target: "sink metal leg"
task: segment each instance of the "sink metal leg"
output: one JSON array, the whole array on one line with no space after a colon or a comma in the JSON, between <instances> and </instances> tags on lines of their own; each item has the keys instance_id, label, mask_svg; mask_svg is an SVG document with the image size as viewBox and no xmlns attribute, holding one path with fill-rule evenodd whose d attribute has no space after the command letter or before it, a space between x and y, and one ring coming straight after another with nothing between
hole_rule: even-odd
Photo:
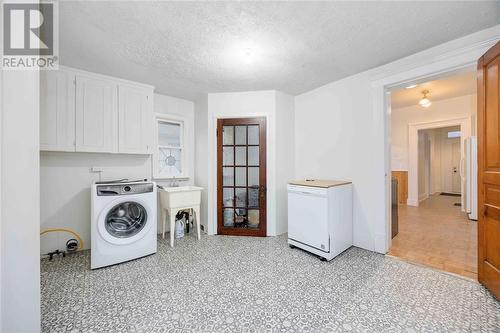
<instances>
[{"instance_id":1,"label":"sink metal leg","mask_svg":"<svg viewBox=\"0 0 500 333\"><path fill-rule=\"evenodd\" d=\"M161 213L162 229L162 238L165 239L165 235L166 223L167 215L168 211L165 209L161 209Z\"/></svg>"},{"instance_id":2,"label":"sink metal leg","mask_svg":"<svg viewBox=\"0 0 500 333\"><path fill-rule=\"evenodd\" d=\"M175 227L175 222L176 212L172 209L170 212L170 246L173 247L174 245Z\"/></svg>"}]
</instances>

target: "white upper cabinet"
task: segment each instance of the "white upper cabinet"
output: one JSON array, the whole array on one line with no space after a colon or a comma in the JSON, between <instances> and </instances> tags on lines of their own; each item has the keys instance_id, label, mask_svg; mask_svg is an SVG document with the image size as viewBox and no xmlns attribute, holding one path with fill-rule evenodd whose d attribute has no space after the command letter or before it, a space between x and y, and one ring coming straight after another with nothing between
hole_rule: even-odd
<instances>
[{"instance_id":1,"label":"white upper cabinet","mask_svg":"<svg viewBox=\"0 0 500 333\"><path fill-rule=\"evenodd\" d=\"M118 152L123 153L148 154L152 152L153 128L153 117L152 98L153 98L151 90L127 85L120 85L118 87Z\"/></svg>"},{"instance_id":2,"label":"white upper cabinet","mask_svg":"<svg viewBox=\"0 0 500 333\"><path fill-rule=\"evenodd\" d=\"M69 71L61 70L56 71L40 71L40 149L54 151L75 151L75 92L74 81L75 75Z\"/></svg>"},{"instance_id":3,"label":"white upper cabinet","mask_svg":"<svg viewBox=\"0 0 500 333\"><path fill-rule=\"evenodd\" d=\"M117 112L117 84L114 82L98 78L76 75L76 151L85 152L117 152L118 135L117 126L118 121Z\"/></svg>"},{"instance_id":4,"label":"white upper cabinet","mask_svg":"<svg viewBox=\"0 0 500 333\"><path fill-rule=\"evenodd\" d=\"M153 90L152 86L61 66L58 71L41 71L40 76L40 150L55 151L151 154L154 135Z\"/></svg>"}]
</instances>

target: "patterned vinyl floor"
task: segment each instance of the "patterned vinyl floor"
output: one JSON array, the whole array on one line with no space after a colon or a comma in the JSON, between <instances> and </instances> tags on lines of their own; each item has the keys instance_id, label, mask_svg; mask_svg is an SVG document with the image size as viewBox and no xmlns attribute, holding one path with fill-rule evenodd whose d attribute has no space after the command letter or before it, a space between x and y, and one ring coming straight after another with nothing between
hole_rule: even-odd
<instances>
[{"instance_id":1,"label":"patterned vinyl floor","mask_svg":"<svg viewBox=\"0 0 500 333\"><path fill-rule=\"evenodd\" d=\"M330 262L323 262L308 253L287 247L285 236L264 238L205 236L199 242L189 236L177 242L172 250L164 240L159 240L159 251L155 255L95 271L89 269L90 255L88 251L50 261L42 259L42 332L323 332L342 331L367 332L500 332L500 303L477 283L353 247Z\"/></svg>"}]
</instances>

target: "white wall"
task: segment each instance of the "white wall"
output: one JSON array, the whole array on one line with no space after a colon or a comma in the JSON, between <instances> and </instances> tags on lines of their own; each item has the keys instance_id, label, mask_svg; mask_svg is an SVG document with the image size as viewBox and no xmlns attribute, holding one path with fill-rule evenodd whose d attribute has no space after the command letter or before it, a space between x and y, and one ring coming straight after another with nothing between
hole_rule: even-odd
<instances>
[{"instance_id":1,"label":"white wall","mask_svg":"<svg viewBox=\"0 0 500 333\"><path fill-rule=\"evenodd\" d=\"M0 275L1 313L0 332L40 332L40 265L38 253L40 244L39 231L40 226L39 189L39 76L37 71L28 71L2 71L1 98L1 119L0 142L1 160L0 195L1 199L0 238Z\"/></svg>"},{"instance_id":2,"label":"white wall","mask_svg":"<svg viewBox=\"0 0 500 333\"><path fill-rule=\"evenodd\" d=\"M296 178L308 178L348 180L353 182L353 245L371 250L375 250L375 225L380 225L385 221L383 200L384 194L384 178L379 176L384 174L383 115L376 115L371 113L369 77L365 72L333 83L295 97L295 154Z\"/></svg>"},{"instance_id":3,"label":"white wall","mask_svg":"<svg viewBox=\"0 0 500 333\"><path fill-rule=\"evenodd\" d=\"M288 229L288 222L287 187L287 183L295 177L295 150L294 115L294 97L280 92L276 92L276 124L275 131L276 153L275 157L276 163L276 200L276 228L275 233L278 234L286 233Z\"/></svg>"},{"instance_id":4,"label":"white wall","mask_svg":"<svg viewBox=\"0 0 500 333\"><path fill-rule=\"evenodd\" d=\"M392 109L391 118L391 144L392 170L408 171L408 125L411 124L432 122L453 119L468 117L472 117L472 135L474 135L476 127L477 102L477 98L476 94L471 94L454 98L436 101L428 108L424 109L418 105L411 106L402 108Z\"/></svg>"},{"instance_id":5,"label":"white wall","mask_svg":"<svg viewBox=\"0 0 500 333\"><path fill-rule=\"evenodd\" d=\"M126 178L139 179L151 179L151 160L149 156L142 155L109 154L89 153L41 152L40 178L41 184L41 230L52 228L69 228L79 233L83 240L85 249L90 248L90 220L91 216L90 207L91 196L90 189L91 185L94 181ZM41 236L40 254L45 254L56 249L65 250L65 244L68 239L75 237L68 233L49 233ZM92 167L100 167L104 169L100 180L99 174L89 172Z\"/></svg>"},{"instance_id":6,"label":"white wall","mask_svg":"<svg viewBox=\"0 0 500 333\"><path fill-rule=\"evenodd\" d=\"M287 156L283 159L278 160L278 148L285 150L279 156L293 150L286 143L293 145L293 129L290 129L293 117L293 97L274 91L253 91L253 92L219 93L208 95L208 163L210 167L208 185L208 234L216 234L217 212L216 196L217 198L216 165L217 160L216 151L216 127L217 119L222 118L255 117L267 117L267 186L267 235L271 236L286 232L286 196L283 200L283 188L286 187L286 182L293 177L293 163L289 164L292 160L293 154ZM278 201L278 192L282 193ZM276 122L279 117L280 123Z\"/></svg>"},{"instance_id":7,"label":"white wall","mask_svg":"<svg viewBox=\"0 0 500 333\"><path fill-rule=\"evenodd\" d=\"M209 181L208 136L208 96L207 96L195 102L195 181L196 185L204 188L201 197L201 208L200 206L201 221L204 231L208 231L208 185Z\"/></svg>"},{"instance_id":8,"label":"white wall","mask_svg":"<svg viewBox=\"0 0 500 333\"><path fill-rule=\"evenodd\" d=\"M431 171L430 188L430 194L434 194L442 191L441 180L441 172L442 168L441 161L441 134L440 129L434 129L428 131L429 135L430 145L430 167Z\"/></svg>"},{"instance_id":9,"label":"white wall","mask_svg":"<svg viewBox=\"0 0 500 333\"><path fill-rule=\"evenodd\" d=\"M420 80L441 72L473 67L475 62L490 47L498 41L500 34L500 25L435 47L377 68L334 82L297 96L295 100L295 122L296 144L295 150L296 174L298 178L312 177L317 178L344 179L353 181L353 240L355 246L384 253L388 250L390 243L389 217L390 213L390 155L386 153L389 140L385 135L390 113L386 116L385 87L395 85L403 86L412 80Z\"/></svg>"},{"instance_id":10,"label":"white wall","mask_svg":"<svg viewBox=\"0 0 500 333\"><path fill-rule=\"evenodd\" d=\"M419 131L418 134L418 197L420 201L424 200L428 198L430 194L430 180L431 176L430 167L430 143L429 134L425 131Z\"/></svg>"},{"instance_id":11,"label":"white wall","mask_svg":"<svg viewBox=\"0 0 500 333\"><path fill-rule=\"evenodd\" d=\"M41 210L41 230L52 228L71 228L82 236L86 250L90 247L90 187L92 182L100 180L99 174L89 172L92 167L102 167L101 180L108 180L124 178L135 179L152 179L152 157L147 155L91 153L40 152ZM182 116L185 120L187 164L190 179L181 181L181 184L194 184L194 103L189 101L162 95L154 94L154 112ZM44 254L55 249L65 249L65 242L74 236L64 233L50 233L42 236L41 240L40 253ZM156 180L159 184L168 185L170 181ZM162 226L159 222L158 227Z\"/></svg>"}]
</instances>

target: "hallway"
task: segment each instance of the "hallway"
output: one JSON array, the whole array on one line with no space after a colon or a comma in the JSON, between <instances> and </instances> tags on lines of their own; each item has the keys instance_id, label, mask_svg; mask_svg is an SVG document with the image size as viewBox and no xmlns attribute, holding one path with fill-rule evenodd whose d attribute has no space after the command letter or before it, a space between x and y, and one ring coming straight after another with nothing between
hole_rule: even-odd
<instances>
[{"instance_id":1,"label":"hallway","mask_svg":"<svg viewBox=\"0 0 500 333\"><path fill-rule=\"evenodd\" d=\"M434 195L420 203L420 207L415 207L403 205L399 205L399 234L393 238L391 248L388 254L409 261L457 274L477 280L477 222L468 220L466 214L462 212L459 206L454 206L454 203L460 202L460 197Z\"/></svg>"}]
</instances>

